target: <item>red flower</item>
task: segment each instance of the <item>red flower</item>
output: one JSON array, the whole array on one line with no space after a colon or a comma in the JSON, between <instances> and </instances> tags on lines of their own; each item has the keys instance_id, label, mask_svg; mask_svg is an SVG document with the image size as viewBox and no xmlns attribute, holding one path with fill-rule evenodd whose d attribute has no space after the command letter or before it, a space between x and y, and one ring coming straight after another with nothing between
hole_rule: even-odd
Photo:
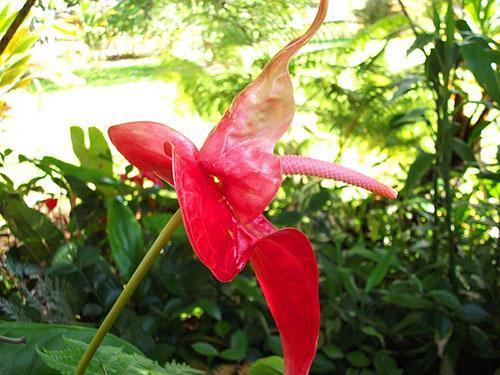
<instances>
[{"instance_id":1,"label":"red flower","mask_svg":"<svg viewBox=\"0 0 500 375\"><path fill-rule=\"evenodd\" d=\"M57 206L58 200L57 198L48 198L44 200L43 201L43 202L47 208L49 212L52 212L55 208Z\"/></svg>"},{"instance_id":2,"label":"red flower","mask_svg":"<svg viewBox=\"0 0 500 375\"><path fill-rule=\"evenodd\" d=\"M273 153L274 145L291 123L295 108L288 66L289 60L315 33L324 19L328 0L321 0L317 16L309 30L302 36L294 40L269 61L261 74L238 95L230 108L199 150L184 136L164 125L152 122L134 122L111 127L109 133L111 140L124 156L144 173L153 173L175 187L187 233L193 248L200 259L220 281L227 282L233 279L250 260L281 335L287 375L307 374L315 354L319 330L318 270L313 250L306 236L295 228L276 229L262 214L282 183L282 174L305 174L337 179L366 188L382 195L393 198L397 195L392 189L358 173L334 164L296 156L276 157Z\"/></svg>"}]
</instances>

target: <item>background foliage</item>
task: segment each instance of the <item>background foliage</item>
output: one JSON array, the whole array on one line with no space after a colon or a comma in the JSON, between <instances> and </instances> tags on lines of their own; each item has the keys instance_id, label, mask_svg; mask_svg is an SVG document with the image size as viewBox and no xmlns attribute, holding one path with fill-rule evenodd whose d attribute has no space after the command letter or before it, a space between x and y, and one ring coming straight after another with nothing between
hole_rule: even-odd
<instances>
[{"instance_id":1,"label":"background foliage","mask_svg":"<svg viewBox=\"0 0 500 375\"><path fill-rule=\"evenodd\" d=\"M498 16L494 1L429 1L417 12L402 2L370 0L353 23L330 21L292 65L300 114L315 114L314 120L301 116L297 123L309 136L278 145L278 153L304 153L323 136L336 141L339 161L347 148L377 149L389 160L398 160L400 197L391 203L376 197L346 199L344 187L327 185L311 178L288 178L266 214L277 226L296 226L309 235L319 261L322 314L321 334L312 374L443 374L496 373L499 367L499 204L498 153L486 155L482 147L486 131L497 126L499 91ZM177 208L175 193L169 186L155 184L130 167L118 175L106 139L97 128L72 128L69 135L79 166L50 156L34 159L4 149L0 154L0 167L11 157L38 169L36 176L16 186L8 175L0 173L0 214L5 220L2 233L4 254L0 277L0 334L16 336L37 329L51 330L22 354L30 358L0 363L0 371L22 374L27 363L34 363L44 373L69 371L91 334L81 326L96 326L103 318L147 248ZM188 363L192 368L230 373L238 369L253 374L279 374L282 370L280 339L250 268L229 284L219 284L194 256L184 231L180 228L114 327L110 341L101 354L108 373L143 370L152 373L198 373L175 363ZM164 79L177 82L183 101L208 119L217 119L238 91L256 75L269 55L296 31L292 16L310 5L306 0L289 5L282 1L125 1L114 4L80 1L67 2L80 18L85 42L93 49L108 46L119 36L156 41L161 48L154 52L162 60L156 71ZM396 40L410 40L409 53L418 53L423 62L400 72L389 69L386 58ZM58 204L67 203L69 209L53 208L46 199L31 207L26 202L30 194L43 192L43 181L51 180L61 191ZM176 52L176 43L188 43L197 58ZM1 60L2 70L13 69L9 60ZM12 356L12 347L2 346L0 353ZM26 45L18 38L12 48Z\"/></svg>"}]
</instances>

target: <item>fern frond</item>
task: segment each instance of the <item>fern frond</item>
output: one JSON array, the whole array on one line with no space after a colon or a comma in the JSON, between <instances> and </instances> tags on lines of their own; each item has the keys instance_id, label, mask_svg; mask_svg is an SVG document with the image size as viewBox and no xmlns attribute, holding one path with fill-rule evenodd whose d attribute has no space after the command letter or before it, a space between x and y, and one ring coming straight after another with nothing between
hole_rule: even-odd
<instances>
[{"instance_id":1,"label":"fern frond","mask_svg":"<svg viewBox=\"0 0 500 375\"><path fill-rule=\"evenodd\" d=\"M180 364L175 362L169 363L162 367L156 362L144 356L137 354L128 354L124 352L122 348L110 346L101 346L95 355L86 373L90 375L101 375L104 373L111 375L119 375L123 374L138 375L201 375L205 373L192 368L184 364ZM80 359L86 350L87 344L78 340L63 338L65 345L65 349L59 350L37 349L38 354L47 366L58 371L64 375L73 375Z\"/></svg>"}]
</instances>

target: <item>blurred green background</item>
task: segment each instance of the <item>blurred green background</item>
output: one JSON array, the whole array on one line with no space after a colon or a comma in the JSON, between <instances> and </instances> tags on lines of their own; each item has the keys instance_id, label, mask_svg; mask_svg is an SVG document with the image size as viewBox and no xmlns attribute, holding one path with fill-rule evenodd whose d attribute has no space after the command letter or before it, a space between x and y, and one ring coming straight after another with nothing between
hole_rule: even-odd
<instances>
[{"instance_id":1,"label":"blurred green background","mask_svg":"<svg viewBox=\"0 0 500 375\"><path fill-rule=\"evenodd\" d=\"M500 98L498 2L491 0L365 0L349 1L331 0L326 22L308 45L294 58L290 66L298 111L289 131L276 148L276 154L300 154L341 163L396 187L401 196L391 202L339 183L303 177L287 178L266 213L274 225L299 227L311 239L319 264L322 313L320 341L311 374L500 374L499 225L499 139L498 107ZM259 73L266 61L286 43L303 32L314 15L317 1L246 0L174 1L128 0L92 1L37 0L0 57L0 335L29 336L25 347L0 344L0 374L35 374L71 373L95 327L104 317L147 248L177 207L174 190L145 179L111 147L105 131L110 125L135 120L163 121L200 145L239 91ZM181 227L112 330L112 334L91 373L170 374L282 374L281 348L278 333L250 267L229 284L219 284L196 258ZM0 1L0 35L2 39L25 1Z\"/></svg>"}]
</instances>

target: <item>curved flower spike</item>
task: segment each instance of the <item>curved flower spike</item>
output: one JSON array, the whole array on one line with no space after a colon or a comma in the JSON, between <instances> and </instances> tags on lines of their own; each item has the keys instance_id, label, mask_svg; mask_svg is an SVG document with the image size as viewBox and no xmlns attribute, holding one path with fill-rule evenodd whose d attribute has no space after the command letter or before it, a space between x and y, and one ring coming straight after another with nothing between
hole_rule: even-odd
<instances>
[{"instance_id":1,"label":"curved flower spike","mask_svg":"<svg viewBox=\"0 0 500 375\"><path fill-rule=\"evenodd\" d=\"M336 179L359 186L392 199L397 195L394 190L370 178L341 166L298 156L277 157L273 155L274 145L291 123L295 109L291 79L288 73L288 61L315 33L323 21L326 13L327 0L321 0L317 15L312 25L304 35L291 42L268 63L261 74L240 93L215 129L210 134L200 151L184 136L164 125L152 122L136 122L114 126L109 129L110 139L124 156L144 173L157 175L175 187L187 233L193 248L200 259L220 281L227 282L233 279L250 260L281 335L287 375L307 375L314 357L319 331L318 271L313 250L306 236L296 229L286 228L278 231L261 213L273 198L282 181L282 174L304 174Z\"/></svg>"}]
</instances>

